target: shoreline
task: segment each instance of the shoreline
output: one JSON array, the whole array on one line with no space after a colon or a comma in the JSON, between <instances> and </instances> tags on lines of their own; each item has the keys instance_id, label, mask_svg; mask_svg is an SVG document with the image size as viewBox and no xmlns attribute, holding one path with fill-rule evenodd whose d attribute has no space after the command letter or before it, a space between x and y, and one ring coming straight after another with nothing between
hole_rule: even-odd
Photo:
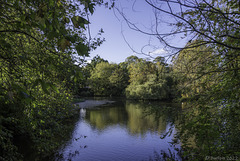
<instances>
[{"instance_id":1,"label":"shoreline","mask_svg":"<svg viewBox=\"0 0 240 161\"><path fill-rule=\"evenodd\" d=\"M75 103L74 105L79 108L86 109L93 108L103 105L115 103L115 101L103 100L86 100L83 102Z\"/></svg>"}]
</instances>

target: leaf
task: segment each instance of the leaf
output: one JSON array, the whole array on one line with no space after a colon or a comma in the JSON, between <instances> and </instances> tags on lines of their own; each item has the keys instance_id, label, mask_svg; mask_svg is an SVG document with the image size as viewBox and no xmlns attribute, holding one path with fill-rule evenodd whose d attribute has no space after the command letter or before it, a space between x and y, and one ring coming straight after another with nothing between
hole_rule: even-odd
<instances>
[{"instance_id":1,"label":"leaf","mask_svg":"<svg viewBox=\"0 0 240 161\"><path fill-rule=\"evenodd\" d=\"M48 90L48 89L50 85L47 83L43 81L41 81L41 85L44 92L49 95L50 94Z\"/></svg>"},{"instance_id":2,"label":"leaf","mask_svg":"<svg viewBox=\"0 0 240 161\"><path fill-rule=\"evenodd\" d=\"M69 23L70 22L69 18L68 18L64 16L63 19L63 20L65 23Z\"/></svg>"},{"instance_id":3,"label":"leaf","mask_svg":"<svg viewBox=\"0 0 240 161\"><path fill-rule=\"evenodd\" d=\"M79 43L76 47L77 53L82 56L87 55L88 51L89 51L88 47L84 44L83 43Z\"/></svg>"},{"instance_id":4,"label":"leaf","mask_svg":"<svg viewBox=\"0 0 240 161\"><path fill-rule=\"evenodd\" d=\"M71 42L74 43L76 42L76 38L75 37L71 35L68 35L64 37L66 38L66 39Z\"/></svg>"},{"instance_id":5,"label":"leaf","mask_svg":"<svg viewBox=\"0 0 240 161\"><path fill-rule=\"evenodd\" d=\"M57 87L53 84L50 84L50 87L55 91L58 93L59 93L59 91Z\"/></svg>"},{"instance_id":6,"label":"leaf","mask_svg":"<svg viewBox=\"0 0 240 161\"><path fill-rule=\"evenodd\" d=\"M89 7L88 8L91 14L93 14L94 10L94 8L95 4L93 3L89 4Z\"/></svg>"},{"instance_id":7,"label":"leaf","mask_svg":"<svg viewBox=\"0 0 240 161\"><path fill-rule=\"evenodd\" d=\"M63 38L61 39L60 40L58 43L59 48L63 51L68 47L71 45L69 41L67 39Z\"/></svg>"},{"instance_id":8,"label":"leaf","mask_svg":"<svg viewBox=\"0 0 240 161\"><path fill-rule=\"evenodd\" d=\"M80 27L85 29L85 25L84 27L85 24L89 24L89 20L88 22L85 18L79 16L75 16L71 18L72 22L74 26L74 27L79 28Z\"/></svg>"},{"instance_id":9,"label":"leaf","mask_svg":"<svg viewBox=\"0 0 240 161\"><path fill-rule=\"evenodd\" d=\"M74 77L74 82L76 83L78 79L76 78L78 77Z\"/></svg>"}]
</instances>

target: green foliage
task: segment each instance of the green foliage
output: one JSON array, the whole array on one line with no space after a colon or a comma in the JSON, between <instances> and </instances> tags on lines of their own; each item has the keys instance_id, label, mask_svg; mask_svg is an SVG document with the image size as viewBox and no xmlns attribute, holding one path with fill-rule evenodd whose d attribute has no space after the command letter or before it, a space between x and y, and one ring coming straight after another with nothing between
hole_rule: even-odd
<instances>
[{"instance_id":1,"label":"green foliage","mask_svg":"<svg viewBox=\"0 0 240 161\"><path fill-rule=\"evenodd\" d=\"M211 70L215 70L218 68L215 63L214 60L216 59L216 55L213 54L213 50L209 47L205 46L198 46L198 47L186 49L181 51L178 56L174 59L174 63L173 70L178 81L178 88L181 92L182 98L186 99L194 96L199 95L209 89L210 85L214 83L218 83L219 82L215 80L215 76L219 74L214 72L212 74L207 72ZM186 47L190 47L195 45L198 42L188 43ZM207 77L204 73L208 73Z\"/></svg>"},{"instance_id":2,"label":"green foliage","mask_svg":"<svg viewBox=\"0 0 240 161\"><path fill-rule=\"evenodd\" d=\"M171 95L175 92L175 91L173 87L173 82L172 77L170 73L169 67L164 62L164 58L160 57L155 59L154 62L155 63L134 57L134 61L133 62L131 57L125 60L127 60L131 63L128 65L129 75L129 80L130 84L126 89L126 97L132 99L143 99L164 100L169 100L176 96Z\"/></svg>"},{"instance_id":3,"label":"green foliage","mask_svg":"<svg viewBox=\"0 0 240 161\"><path fill-rule=\"evenodd\" d=\"M95 95L108 96L125 96L130 99L146 99L161 100L166 99L170 100L176 97L176 91L174 87L174 83L173 78L171 74L170 67L164 63L164 59L159 57L155 62L155 63L141 59L135 56L131 56L126 59L126 61L119 64L110 64L99 57L97 57L89 64L83 69L91 73L88 80L88 85Z\"/></svg>"},{"instance_id":4,"label":"green foliage","mask_svg":"<svg viewBox=\"0 0 240 161\"><path fill-rule=\"evenodd\" d=\"M152 81L148 81L148 82L139 85L131 84L127 87L126 92L126 97L130 99L143 99L152 100L161 100L168 99L168 90L167 86L165 82L160 83L160 82L157 83Z\"/></svg>"},{"instance_id":5,"label":"green foliage","mask_svg":"<svg viewBox=\"0 0 240 161\"><path fill-rule=\"evenodd\" d=\"M223 48L218 46L213 48L210 46L200 46L182 50L174 62L174 71L178 77L178 86L182 93L182 97L188 100L188 104L185 112L178 127L180 129L177 138L181 140L183 153L183 157L187 159L194 160L199 159L204 160L206 156L212 156L214 157L219 156L228 157L232 156L239 157L239 147L240 142L239 133L240 129L238 127L240 122L239 107L239 95L240 91L239 80L239 69L237 69L240 63L239 58L236 56L237 50ZM197 42L194 42L186 45L189 47L194 46Z\"/></svg>"},{"instance_id":6,"label":"green foliage","mask_svg":"<svg viewBox=\"0 0 240 161\"><path fill-rule=\"evenodd\" d=\"M124 69L119 68L118 65L114 64L110 64L107 62L100 62L102 63L98 63L91 73L91 77L89 79L89 83L90 87L94 92L95 95L107 96L111 96L122 95L123 91L126 86L126 81L127 83L126 77L126 73L122 70Z\"/></svg>"},{"instance_id":7,"label":"green foliage","mask_svg":"<svg viewBox=\"0 0 240 161\"><path fill-rule=\"evenodd\" d=\"M87 42L86 30L89 23L86 14L93 13L95 5L104 3L101 1L87 1L83 0L77 1L65 1L45 0L39 1L35 0L31 1L27 0L22 1L18 0L2 0L0 6L1 10L0 23L0 103L0 160L20 160L24 159L23 152L21 155L21 146L17 145L16 138L23 137L32 142L32 150L38 154L39 158L33 158L36 160L40 160L47 156L57 148L61 143L56 141L54 138L62 134L64 120L70 118L74 113L74 108L71 106L73 89L77 81L82 77L79 67L75 65L74 55L83 56L87 56L89 51L96 48L103 40L97 39Z\"/></svg>"},{"instance_id":8,"label":"green foliage","mask_svg":"<svg viewBox=\"0 0 240 161\"><path fill-rule=\"evenodd\" d=\"M109 78L116 67L116 66L107 62L102 62L98 64L97 64L95 68L91 73L91 77L89 79L89 83L91 88L94 92L95 95L109 95L111 94L111 90L112 86L110 84Z\"/></svg>"},{"instance_id":9,"label":"green foliage","mask_svg":"<svg viewBox=\"0 0 240 161\"><path fill-rule=\"evenodd\" d=\"M124 96L125 94L125 90L129 83L128 82L129 78L127 69L126 68L122 68L119 64L116 69L113 72L109 78L110 84L114 87L112 93L115 96Z\"/></svg>"}]
</instances>

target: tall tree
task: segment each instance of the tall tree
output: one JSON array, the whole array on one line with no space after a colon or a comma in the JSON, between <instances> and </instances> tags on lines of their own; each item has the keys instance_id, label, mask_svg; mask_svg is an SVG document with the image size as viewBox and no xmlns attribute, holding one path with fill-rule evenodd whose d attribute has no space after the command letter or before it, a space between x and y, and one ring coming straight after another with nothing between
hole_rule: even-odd
<instances>
[{"instance_id":1,"label":"tall tree","mask_svg":"<svg viewBox=\"0 0 240 161\"><path fill-rule=\"evenodd\" d=\"M112 74L109 78L110 83L111 83L114 88L112 92L112 95L117 96L125 96L125 90L129 83L129 77L127 69L123 67L120 65L119 64L115 70L114 70Z\"/></svg>"},{"instance_id":2,"label":"tall tree","mask_svg":"<svg viewBox=\"0 0 240 161\"><path fill-rule=\"evenodd\" d=\"M109 96L114 92L114 88L113 84L111 84L109 79L117 67L117 65L115 64L110 64L107 62L100 62L102 63L98 63L91 73L91 76L88 81L89 81L90 88L93 90L95 95L105 96Z\"/></svg>"},{"instance_id":3,"label":"tall tree","mask_svg":"<svg viewBox=\"0 0 240 161\"><path fill-rule=\"evenodd\" d=\"M239 73L231 70L225 70L233 68L226 67L225 58L219 58L212 48L205 46L198 46L200 47L182 50L174 62L174 70L176 73L179 80L179 88L182 94L182 98L186 98L188 101L189 110L183 115L182 123L179 125L180 129L178 135L182 143L182 147L186 154L184 157L194 159L195 157L199 158L203 158L207 155L211 155L216 156L223 153L225 158L230 155L234 155L238 156L237 143L238 145L240 140L239 135L239 128L234 128L234 124L240 124L239 113L239 105L234 102L239 100L238 96L239 94L239 86L237 82ZM194 138L195 147L188 144L190 138ZM190 156L189 153L193 153L197 156Z\"/></svg>"},{"instance_id":4,"label":"tall tree","mask_svg":"<svg viewBox=\"0 0 240 161\"><path fill-rule=\"evenodd\" d=\"M143 59L137 59L137 61L133 61L128 65L129 75L130 80L129 81L130 83L141 84L142 84L147 81L148 77L148 75L153 74L154 74L155 68L155 67L152 62L147 61ZM127 58L127 62L129 61Z\"/></svg>"},{"instance_id":5,"label":"tall tree","mask_svg":"<svg viewBox=\"0 0 240 161\"><path fill-rule=\"evenodd\" d=\"M167 66L164 62L164 65L159 62L155 61L153 61L157 63L150 62L143 59L137 59L137 61L134 61L128 65L129 75L129 81L130 83L126 89L126 97L132 99L144 99L157 100L172 99L170 95L171 88L170 85L171 85L170 80L171 77L169 77L168 76L169 80L166 79L167 77Z\"/></svg>"},{"instance_id":6,"label":"tall tree","mask_svg":"<svg viewBox=\"0 0 240 161\"><path fill-rule=\"evenodd\" d=\"M60 134L63 121L62 119L70 116L72 112L71 105L71 79L75 75L74 71L76 70L73 59L74 55L87 56L90 50L95 48L102 43L102 39L91 39L86 32L89 27L89 15L93 14L95 6L105 3L103 1L79 0L80 1L64 0L60 1L50 0L35 0L31 1L27 0L3 0L0 4L0 81L0 136L0 160L20 160L21 156L14 141L19 136L23 136L35 144L35 151L43 157L46 156L55 149L57 144L53 139L55 134Z\"/></svg>"},{"instance_id":7,"label":"tall tree","mask_svg":"<svg viewBox=\"0 0 240 161\"><path fill-rule=\"evenodd\" d=\"M211 70L216 70L218 67L214 64L217 63L215 59L216 55L213 52L213 50L205 45L206 46L200 46L193 48L182 50L177 57L174 58L173 65L174 72L176 75L177 80L178 78L178 87L182 94L183 99L184 98L191 98L197 95L199 96L200 93L205 92L210 88L211 84L216 83L218 83L218 80L213 80L217 77L218 73L216 72L211 73L211 77L210 75L206 76L205 74ZM194 41L195 42L189 43L188 42L187 46L191 44L198 43Z\"/></svg>"}]
</instances>

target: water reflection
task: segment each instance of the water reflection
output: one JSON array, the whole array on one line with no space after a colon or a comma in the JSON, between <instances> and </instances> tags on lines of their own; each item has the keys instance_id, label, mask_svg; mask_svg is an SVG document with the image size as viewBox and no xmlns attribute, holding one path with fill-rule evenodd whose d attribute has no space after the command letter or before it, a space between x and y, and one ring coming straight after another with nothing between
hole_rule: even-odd
<instances>
[{"instance_id":1,"label":"water reflection","mask_svg":"<svg viewBox=\"0 0 240 161\"><path fill-rule=\"evenodd\" d=\"M164 120L163 116L156 117L156 113L154 113L146 114L146 105L144 104L127 102L126 106L126 110L128 114L129 118L127 121L127 126L130 133L136 135L143 135L147 133L148 132L156 132L160 133L165 132L167 126L167 122ZM150 107L151 106L147 107L150 108Z\"/></svg>"},{"instance_id":2,"label":"water reflection","mask_svg":"<svg viewBox=\"0 0 240 161\"><path fill-rule=\"evenodd\" d=\"M168 105L160 103L143 103L127 101L126 102L122 102L112 105L95 109L80 109L80 119L76 126L71 139L61 151L63 160L71 159L72 160L151 160L151 158L156 156L156 152L164 151L168 153L168 149L174 150L168 143L173 138L173 134L164 139L160 139L161 134L164 134L169 128L180 108L175 105L169 104ZM62 160L58 158L57 160Z\"/></svg>"},{"instance_id":3,"label":"water reflection","mask_svg":"<svg viewBox=\"0 0 240 161\"><path fill-rule=\"evenodd\" d=\"M86 115L86 109L82 108L80 110L80 119L84 119Z\"/></svg>"},{"instance_id":4,"label":"water reflection","mask_svg":"<svg viewBox=\"0 0 240 161\"><path fill-rule=\"evenodd\" d=\"M92 127L96 128L99 130L103 130L112 125L117 125L115 124L124 125L127 120L128 120L128 116L126 110L124 109L122 104L118 105L116 105L112 107L105 107L100 109L96 109L88 110L87 113L85 120L89 123L90 123Z\"/></svg>"},{"instance_id":5,"label":"water reflection","mask_svg":"<svg viewBox=\"0 0 240 161\"><path fill-rule=\"evenodd\" d=\"M172 113L170 117L164 110L159 108L164 108L168 107L172 108L172 104L160 104L156 102L152 104L135 102L127 101L125 105L119 104L121 105L116 105L113 107L99 109L93 110L89 110L86 117L86 121L91 124L91 126L98 129L99 130L103 130L114 124L126 125L128 127L126 127L130 134L135 135L143 135L147 133L148 132L157 132L161 134L166 132L167 126L172 120L168 119L173 115ZM173 107L172 111L174 111L177 115L179 108ZM158 108L156 109L160 111L163 113L159 114L155 111L150 111L154 108ZM121 108L124 107L126 108Z\"/></svg>"}]
</instances>

